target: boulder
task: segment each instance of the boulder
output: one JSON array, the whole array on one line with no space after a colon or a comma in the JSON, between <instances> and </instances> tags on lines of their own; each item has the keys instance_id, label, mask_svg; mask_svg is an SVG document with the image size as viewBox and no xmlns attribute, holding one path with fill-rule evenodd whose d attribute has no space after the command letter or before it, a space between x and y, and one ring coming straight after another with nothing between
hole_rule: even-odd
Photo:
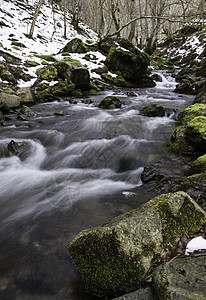
<instances>
[{"instance_id":1,"label":"boulder","mask_svg":"<svg viewBox=\"0 0 206 300\"><path fill-rule=\"evenodd\" d=\"M7 111L8 110L11 108L15 108L20 106L20 104L19 97L15 95L11 95L3 92L1 93L0 94L0 105L2 108L2 109Z\"/></svg>"},{"instance_id":2,"label":"boulder","mask_svg":"<svg viewBox=\"0 0 206 300\"><path fill-rule=\"evenodd\" d=\"M149 117L164 117L165 115L165 108L163 106L156 104L151 104L147 105L148 106L142 108L140 112L141 112L142 115Z\"/></svg>"},{"instance_id":3,"label":"boulder","mask_svg":"<svg viewBox=\"0 0 206 300\"><path fill-rule=\"evenodd\" d=\"M199 103L206 104L206 91L203 91L199 93L195 98L194 103Z\"/></svg>"},{"instance_id":4,"label":"boulder","mask_svg":"<svg viewBox=\"0 0 206 300\"><path fill-rule=\"evenodd\" d=\"M19 98L20 103L22 104L29 103L33 103L34 101L34 95L32 89L29 87L22 87L17 90L17 95Z\"/></svg>"},{"instance_id":5,"label":"boulder","mask_svg":"<svg viewBox=\"0 0 206 300\"><path fill-rule=\"evenodd\" d=\"M8 71L7 70L3 70L1 73L1 79L9 82L15 83L15 79L13 75Z\"/></svg>"},{"instance_id":6,"label":"boulder","mask_svg":"<svg viewBox=\"0 0 206 300\"><path fill-rule=\"evenodd\" d=\"M107 66L109 70L114 71L120 71L122 75L126 81L135 82L137 81L145 75L149 62L149 56L139 50L136 50L136 53L128 51L128 50L120 48L111 47L105 61L105 65Z\"/></svg>"},{"instance_id":7,"label":"boulder","mask_svg":"<svg viewBox=\"0 0 206 300\"><path fill-rule=\"evenodd\" d=\"M21 108L20 113L28 117L36 117L37 115L31 108L25 105Z\"/></svg>"},{"instance_id":8,"label":"boulder","mask_svg":"<svg viewBox=\"0 0 206 300\"><path fill-rule=\"evenodd\" d=\"M177 300L175 299L183 300L187 300L192 299L205 300L206 290L206 278L205 273L206 259L206 255L201 257L195 257L179 258L168 262L160 266L154 271L153 276L153 283L157 294L160 299Z\"/></svg>"},{"instance_id":9,"label":"boulder","mask_svg":"<svg viewBox=\"0 0 206 300\"><path fill-rule=\"evenodd\" d=\"M199 174L203 172L206 172L206 154L204 155L199 157L193 162L192 163L190 167L190 168L187 173L189 174L187 175L198 174Z\"/></svg>"},{"instance_id":10,"label":"boulder","mask_svg":"<svg viewBox=\"0 0 206 300\"><path fill-rule=\"evenodd\" d=\"M88 70L84 67L83 67L79 61L72 59L68 59L70 60L63 60L56 64L55 66L58 72L58 77L67 82L68 83L74 83L76 89L81 89L86 90L90 89L90 75Z\"/></svg>"},{"instance_id":11,"label":"boulder","mask_svg":"<svg viewBox=\"0 0 206 300\"><path fill-rule=\"evenodd\" d=\"M122 103L120 99L116 97L112 96L108 96L106 97L100 102L99 107L101 108L108 109L121 108Z\"/></svg>"},{"instance_id":12,"label":"boulder","mask_svg":"<svg viewBox=\"0 0 206 300\"><path fill-rule=\"evenodd\" d=\"M42 68L37 69L36 73L39 79L41 80L52 81L56 81L58 77L58 75L56 67L54 65L50 65Z\"/></svg>"},{"instance_id":13,"label":"boulder","mask_svg":"<svg viewBox=\"0 0 206 300\"><path fill-rule=\"evenodd\" d=\"M27 147L25 143L21 142L16 142L13 140L11 140L7 147L10 152L14 155L19 155L19 154L24 152L27 151Z\"/></svg>"},{"instance_id":14,"label":"boulder","mask_svg":"<svg viewBox=\"0 0 206 300\"><path fill-rule=\"evenodd\" d=\"M205 154L206 150L206 117L204 116L198 116L200 117L196 117L187 124L186 135L186 139L188 142L190 144L197 149L204 152Z\"/></svg>"},{"instance_id":15,"label":"boulder","mask_svg":"<svg viewBox=\"0 0 206 300\"><path fill-rule=\"evenodd\" d=\"M160 74L156 73L151 76L151 77L154 81L158 82L162 82L162 78Z\"/></svg>"},{"instance_id":16,"label":"boulder","mask_svg":"<svg viewBox=\"0 0 206 300\"><path fill-rule=\"evenodd\" d=\"M83 43L81 39L77 38L75 38L73 39L65 45L65 46L62 51L62 52L79 53L86 53L87 51L87 46Z\"/></svg>"},{"instance_id":17,"label":"boulder","mask_svg":"<svg viewBox=\"0 0 206 300\"><path fill-rule=\"evenodd\" d=\"M151 289L152 288L146 287L148 288L143 288L136 291L119 297L112 300L152 300L154 299L153 296Z\"/></svg>"},{"instance_id":18,"label":"boulder","mask_svg":"<svg viewBox=\"0 0 206 300\"><path fill-rule=\"evenodd\" d=\"M141 179L143 183L147 183L151 181L158 181L164 178L166 176L163 174L158 170L155 167L151 166L146 166L143 171L141 175Z\"/></svg>"},{"instance_id":19,"label":"boulder","mask_svg":"<svg viewBox=\"0 0 206 300\"><path fill-rule=\"evenodd\" d=\"M155 264L164 259L166 254L178 241L184 235L190 235L197 231L206 221L206 212L199 207L186 193L182 192L167 194L163 194L151 200L146 204L136 209L119 216L108 222L96 228L84 230L78 234L74 240L68 245L68 251L81 275L87 291L95 294L102 295L125 294L138 289L143 281L148 271L154 268Z\"/></svg>"}]
</instances>

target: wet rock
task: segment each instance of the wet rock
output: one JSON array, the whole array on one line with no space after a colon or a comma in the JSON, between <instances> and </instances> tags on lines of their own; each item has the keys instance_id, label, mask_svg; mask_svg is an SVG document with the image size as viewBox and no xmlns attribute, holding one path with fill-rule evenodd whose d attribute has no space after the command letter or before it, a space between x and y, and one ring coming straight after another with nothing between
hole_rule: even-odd
<instances>
[{"instance_id":1,"label":"wet rock","mask_svg":"<svg viewBox=\"0 0 206 300\"><path fill-rule=\"evenodd\" d=\"M153 300L153 295L151 289L151 288L147 287L149 288L143 288L136 291L119 297L112 300Z\"/></svg>"},{"instance_id":2,"label":"wet rock","mask_svg":"<svg viewBox=\"0 0 206 300\"><path fill-rule=\"evenodd\" d=\"M192 85L189 81L190 80L183 79L185 80L182 80L180 84L177 85L174 91L175 92L181 94L193 95L195 94L195 90Z\"/></svg>"},{"instance_id":3,"label":"wet rock","mask_svg":"<svg viewBox=\"0 0 206 300\"><path fill-rule=\"evenodd\" d=\"M140 111L142 115L149 117L164 117L165 115L165 108L163 106L156 104L150 104L145 107L140 110L142 111Z\"/></svg>"},{"instance_id":4,"label":"wet rock","mask_svg":"<svg viewBox=\"0 0 206 300\"><path fill-rule=\"evenodd\" d=\"M156 73L151 76L151 77L154 81L158 82L162 82L162 78L160 74Z\"/></svg>"},{"instance_id":5,"label":"wet rock","mask_svg":"<svg viewBox=\"0 0 206 300\"><path fill-rule=\"evenodd\" d=\"M19 155L21 153L25 152L27 149L27 147L25 143L21 142L16 142L13 140L11 140L7 147L10 152L14 155Z\"/></svg>"},{"instance_id":6,"label":"wet rock","mask_svg":"<svg viewBox=\"0 0 206 300\"><path fill-rule=\"evenodd\" d=\"M204 116L199 116L190 121L187 125L186 134L186 139L188 142L190 144L197 149L204 152L205 154L206 148L206 117Z\"/></svg>"},{"instance_id":7,"label":"wet rock","mask_svg":"<svg viewBox=\"0 0 206 300\"><path fill-rule=\"evenodd\" d=\"M58 111L53 114L56 116L66 116L66 114L62 111Z\"/></svg>"},{"instance_id":8,"label":"wet rock","mask_svg":"<svg viewBox=\"0 0 206 300\"><path fill-rule=\"evenodd\" d=\"M33 103L34 101L34 94L31 88L29 87L22 87L17 90L17 95L19 98L19 100L21 104L28 103Z\"/></svg>"},{"instance_id":9,"label":"wet rock","mask_svg":"<svg viewBox=\"0 0 206 300\"><path fill-rule=\"evenodd\" d=\"M31 108L25 105L21 108L20 113L28 117L36 117L37 115Z\"/></svg>"},{"instance_id":10,"label":"wet rock","mask_svg":"<svg viewBox=\"0 0 206 300\"><path fill-rule=\"evenodd\" d=\"M198 230L206 222L206 212L199 207L186 193L182 192L168 194L164 194L151 200L146 204L136 209L119 216L108 222L96 228L84 230L78 234L76 238L69 245L68 250L81 275L87 291L100 295L125 294L138 289L139 288L147 273L157 263L164 259L165 255L172 247L176 245L181 236L191 234Z\"/></svg>"},{"instance_id":11,"label":"wet rock","mask_svg":"<svg viewBox=\"0 0 206 300\"><path fill-rule=\"evenodd\" d=\"M147 183L151 181L158 181L164 178L166 176L163 174L154 167L152 166L146 166L143 171L141 175L141 178L142 182Z\"/></svg>"},{"instance_id":12,"label":"wet rock","mask_svg":"<svg viewBox=\"0 0 206 300\"><path fill-rule=\"evenodd\" d=\"M127 92L127 95L130 97L137 97L137 94L135 92L131 91Z\"/></svg>"},{"instance_id":13,"label":"wet rock","mask_svg":"<svg viewBox=\"0 0 206 300\"><path fill-rule=\"evenodd\" d=\"M86 53L87 51L87 46L83 43L81 39L77 38L72 39L70 42L69 41L63 49L62 52L79 53Z\"/></svg>"},{"instance_id":14,"label":"wet rock","mask_svg":"<svg viewBox=\"0 0 206 300\"><path fill-rule=\"evenodd\" d=\"M205 300L206 290L206 279L205 275L206 255L201 257L179 258L168 262L160 266L154 271L153 278L153 283L159 299L192 299Z\"/></svg>"},{"instance_id":15,"label":"wet rock","mask_svg":"<svg viewBox=\"0 0 206 300\"><path fill-rule=\"evenodd\" d=\"M108 109L121 108L122 103L120 99L116 97L112 96L108 96L106 97L100 102L99 107L101 108Z\"/></svg>"},{"instance_id":16,"label":"wet rock","mask_svg":"<svg viewBox=\"0 0 206 300\"><path fill-rule=\"evenodd\" d=\"M201 173L206 171L206 154L204 155L199 157L193 162L192 163L187 173L188 175L197 174Z\"/></svg>"}]
</instances>

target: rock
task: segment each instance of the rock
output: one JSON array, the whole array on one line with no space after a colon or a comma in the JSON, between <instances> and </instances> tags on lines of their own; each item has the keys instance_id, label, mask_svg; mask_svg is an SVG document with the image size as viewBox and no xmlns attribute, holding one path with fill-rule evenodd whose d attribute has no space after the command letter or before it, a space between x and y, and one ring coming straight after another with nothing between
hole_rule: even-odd
<instances>
[{"instance_id":1,"label":"rock","mask_svg":"<svg viewBox=\"0 0 206 300\"><path fill-rule=\"evenodd\" d=\"M20 142L16 142L13 140L11 140L7 147L10 152L14 155L19 155L21 153L26 151L27 149L26 145L24 143Z\"/></svg>"},{"instance_id":2,"label":"rock","mask_svg":"<svg viewBox=\"0 0 206 300\"><path fill-rule=\"evenodd\" d=\"M164 259L165 255L172 247L176 245L181 236L193 234L206 222L206 212L199 207L185 192L178 192L170 194L163 194L151 200L146 204L136 209L119 216L108 222L96 228L84 230L78 234L68 247L68 251L81 275L87 291L99 295L125 294L138 289L143 281L148 271L152 269L156 263Z\"/></svg>"},{"instance_id":3,"label":"rock","mask_svg":"<svg viewBox=\"0 0 206 300\"><path fill-rule=\"evenodd\" d=\"M190 144L197 149L204 152L205 154L206 150L206 117L204 116L198 116L200 117L196 117L187 124L186 135L186 139L188 142Z\"/></svg>"},{"instance_id":4,"label":"rock","mask_svg":"<svg viewBox=\"0 0 206 300\"><path fill-rule=\"evenodd\" d=\"M28 103L33 103L34 101L34 94L31 88L29 87L22 87L17 90L17 95L19 98L19 100L21 104Z\"/></svg>"},{"instance_id":5,"label":"rock","mask_svg":"<svg viewBox=\"0 0 206 300\"><path fill-rule=\"evenodd\" d=\"M36 73L38 77L40 80L55 81L58 79L58 75L56 67L54 65L50 65L42 68L37 69Z\"/></svg>"},{"instance_id":6,"label":"rock","mask_svg":"<svg viewBox=\"0 0 206 300\"><path fill-rule=\"evenodd\" d=\"M206 104L206 91L203 91L199 93L195 98L194 103L197 103Z\"/></svg>"},{"instance_id":7,"label":"rock","mask_svg":"<svg viewBox=\"0 0 206 300\"><path fill-rule=\"evenodd\" d=\"M162 82L162 78L160 74L156 73L151 76L151 77L154 81L158 82Z\"/></svg>"},{"instance_id":8,"label":"rock","mask_svg":"<svg viewBox=\"0 0 206 300\"><path fill-rule=\"evenodd\" d=\"M185 80L182 80L180 84L177 85L174 91L175 92L181 94L194 95L195 93L195 91L192 85L189 81L190 80L183 79Z\"/></svg>"},{"instance_id":9,"label":"rock","mask_svg":"<svg viewBox=\"0 0 206 300\"><path fill-rule=\"evenodd\" d=\"M199 157L193 162L192 163L189 170L188 170L187 174L190 175L195 174L199 174L206 171L206 154L204 155Z\"/></svg>"},{"instance_id":10,"label":"rock","mask_svg":"<svg viewBox=\"0 0 206 300\"><path fill-rule=\"evenodd\" d=\"M121 108L122 103L120 99L116 97L112 96L108 96L106 97L100 102L99 107L101 108L108 109Z\"/></svg>"},{"instance_id":11,"label":"rock","mask_svg":"<svg viewBox=\"0 0 206 300\"><path fill-rule=\"evenodd\" d=\"M197 76L205 77L206 79L206 58L205 58L200 62L200 66L197 70Z\"/></svg>"},{"instance_id":12,"label":"rock","mask_svg":"<svg viewBox=\"0 0 206 300\"><path fill-rule=\"evenodd\" d=\"M206 281L205 272L206 260L206 256L199 257L179 258L168 262L160 266L154 271L153 278L154 286L159 299L183 299L187 300L192 299L205 300L206 290Z\"/></svg>"},{"instance_id":13,"label":"rock","mask_svg":"<svg viewBox=\"0 0 206 300\"><path fill-rule=\"evenodd\" d=\"M1 94L0 92L0 106L1 106L3 110L7 111L11 108L15 108L20 106L20 104L19 97L15 95L10 95L6 93L2 92Z\"/></svg>"},{"instance_id":14,"label":"rock","mask_svg":"<svg viewBox=\"0 0 206 300\"><path fill-rule=\"evenodd\" d=\"M13 75L8 71L7 70L3 70L1 73L1 79L9 82L15 83L15 79Z\"/></svg>"},{"instance_id":15,"label":"rock","mask_svg":"<svg viewBox=\"0 0 206 300\"><path fill-rule=\"evenodd\" d=\"M109 70L114 71L120 71L122 75L126 81L135 82L137 81L146 74L146 72L149 62L149 57L144 53L139 50L136 50L136 53L129 52L128 50L123 50L118 48L112 47L111 47L109 52L106 58L105 63Z\"/></svg>"},{"instance_id":16,"label":"rock","mask_svg":"<svg viewBox=\"0 0 206 300\"><path fill-rule=\"evenodd\" d=\"M141 175L141 178L142 182L147 183L151 181L158 181L164 178L165 177L164 174L163 174L154 167L152 166L146 166L143 171Z\"/></svg>"},{"instance_id":17,"label":"rock","mask_svg":"<svg viewBox=\"0 0 206 300\"><path fill-rule=\"evenodd\" d=\"M0 120L3 121L4 120L4 116L2 112L0 110Z\"/></svg>"},{"instance_id":18,"label":"rock","mask_svg":"<svg viewBox=\"0 0 206 300\"><path fill-rule=\"evenodd\" d=\"M20 113L27 116L28 117L36 117L37 115L32 109L25 105L21 108Z\"/></svg>"},{"instance_id":19,"label":"rock","mask_svg":"<svg viewBox=\"0 0 206 300\"><path fill-rule=\"evenodd\" d=\"M150 104L145 107L140 110L142 111L140 111L142 115L149 117L164 117L165 115L165 108L163 106L156 104Z\"/></svg>"},{"instance_id":20,"label":"rock","mask_svg":"<svg viewBox=\"0 0 206 300\"><path fill-rule=\"evenodd\" d=\"M79 61L72 59L70 59L66 61L62 60L54 66L57 68L58 72L58 77L65 81L65 79L67 83L74 83L76 89L89 90L90 88L90 78L89 71L84 67L83 67Z\"/></svg>"},{"instance_id":21,"label":"rock","mask_svg":"<svg viewBox=\"0 0 206 300\"><path fill-rule=\"evenodd\" d=\"M148 288L143 288L136 291L119 297L112 300L153 300L153 295L151 289L152 288L146 287Z\"/></svg>"},{"instance_id":22,"label":"rock","mask_svg":"<svg viewBox=\"0 0 206 300\"><path fill-rule=\"evenodd\" d=\"M60 81L55 84L49 87L47 86L44 87L46 88L38 92L36 96L39 101L49 99L47 98L51 98L51 96L55 98L56 97L71 96L73 91L74 91L75 87L74 83L68 84L65 82Z\"/></svg>"},{"instance_id":23,"label":"rock","mask_svg":"<svg viewBox=\"0 0 206 300\"><path fill-rule=\"evenodd\" d=\"M62 52L79 53L85 53L87 52L87 48L85 44L83 43L81 39L77 38L72 39L70 42L69 41L63 49Z\"/></svg>"},{"instance_id":24,"label":"rock","mask_svg":"<svg viewBox=\"0 0 206 300\"><path fill-rule=\"evenodd\" d=\"M178 115L176 124L178 125L182 125L187 126L187 125L190 121L196 117L201 116L206 116L206 106L205 104L201 104L197 103L199 104L194 104L188 107L181 111Z\"/></svg>"}]
</instances>

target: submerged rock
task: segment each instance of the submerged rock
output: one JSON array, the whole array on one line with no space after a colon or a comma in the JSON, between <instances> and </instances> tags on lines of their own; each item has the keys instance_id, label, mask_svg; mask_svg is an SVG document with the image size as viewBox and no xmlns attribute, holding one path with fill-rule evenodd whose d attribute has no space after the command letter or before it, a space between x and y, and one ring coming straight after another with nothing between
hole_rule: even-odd
<instances>
[{"instance_id":1,"label":"submerged rock","mask_svg":"<svg viewBox=\"0 0 206 300\"><path fill-rule=\"evenodd\" d=\"M21 142L16 142L13 140L11 140L7 147L10 152L14 155L19 155L21 153L25 152L27 149L27 147L25 143Z\"/></svg>"},{"instance_id":2,"label":"submerged rock","mask_svg":"<svg viewBox=\"0 0 206 300\"><path fill-rule=\"evenodd\" d=\"M84 230L70 243L68 250L82 277L87 291L100 295L125 294L138 289L143 281L148 271L154 267L156 263L164 259L166 254L177 242L182 235L190 235L199 229L206 221L206 212L199 207L185 192L178 192L171 194L164 194L151 200L146 204L136 209L119 216L112 220L96 228Z\"/></svg>"},{"instance_id":3,"label":"submerged rock","mask_svg":"<svg viewBox=\"0 0 206 300\"><path fill-rule=\"evenodd\" d=\"M99 107L101 108L108 109L121 108L122 103L120 99L116 97L112 96L108 96L106 97L100 102Z\"/></svg>"},{"instance_id":4,"label":"submerged rock","mask_svg":"<svg viewBox=\"0 0 206 300\"><path fill-rule=\"evenodd\" d=\"M168 262L160 266L154 271L153 278L153 283L159 299L171 299L169 300L178 299L192 299L205 300L206 290L206 279L205 272L206 260L206 256L199 257L179 258Z\"/></svg>"},{"instance_id":5,"label":"submerged rock","mask_svg":"<svg viewBox=\"0 0 206 300\"><path fill-rule=\"evenodd\" d=\"M164 117L165 115L165 108L163 106L156 104L150 104L142 108L140 112L141 112L142 115L149 117Z\"/></svg>"}]
</instances>

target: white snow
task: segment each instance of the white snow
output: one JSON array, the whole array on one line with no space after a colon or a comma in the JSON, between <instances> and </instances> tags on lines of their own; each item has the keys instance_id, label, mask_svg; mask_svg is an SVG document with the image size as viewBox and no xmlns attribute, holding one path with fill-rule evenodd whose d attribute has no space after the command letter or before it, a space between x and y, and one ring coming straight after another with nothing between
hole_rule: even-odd
<instances>
[{"instance_id":1,"label":"white snow","mask_svg":"<svg viewBox=\"0 0 206 300\"><path fill-rule=\"evenodd\" d=\"M205 240L202 236L198 236L198 237L193 238L187 245L185 253L185 255L189 255L190 253L195 251L198 250L206 250L206 238Z\"/></svg>"},{"instance_id":2,"label":"white snow","mask_svg":"<svg viewBox=\"0 0 206 300\"><path fill-rule=\"evenodd\" d=\"M22 7L19 1L10 1L0 0L0 18L8 27L3 26L0 30L0 49L21 59L23 63L29 60L35 61L41 65L34 67L29 67L27 73L36 79L36 70L41 67L42 59L35 56L35 54L42 55L54 55L59 60L63 59L63 56L59 52L72 38L79 38L85 42L90 41L90 43L95 43L98 39L98 35L87 26L81 23L78 25L83 29L82 34L77 33L71 24L71 14L67 13L67 39L65 40L63 36L64 34L64 17L63 10L59 9L53 13L52 6L49 2L43 5L37 18L37 19L34 31L33 39L30 39L24 35L29 33L32 18L37 1L29 0L22 1L23 5ZM97 59L90 61L84 60L85 54L70 53L70 57L78 60L89 69L91 77L99 78L100 76L91 70L103 66L103 61L105 60L105 56L98 52L91 52L87 53ZM35 79L33 79L27 83L21 80L17 83L21 86L30 86L34 83ZM25 45L25 48L12 45L12 38ZM54 28L54 18L55 20L55 31ZM0 61L4 60L0 57ZM25 9L25 4L27 8ZM1 46L2 43L3 49Z\"/></svg>"}]
</instances>

